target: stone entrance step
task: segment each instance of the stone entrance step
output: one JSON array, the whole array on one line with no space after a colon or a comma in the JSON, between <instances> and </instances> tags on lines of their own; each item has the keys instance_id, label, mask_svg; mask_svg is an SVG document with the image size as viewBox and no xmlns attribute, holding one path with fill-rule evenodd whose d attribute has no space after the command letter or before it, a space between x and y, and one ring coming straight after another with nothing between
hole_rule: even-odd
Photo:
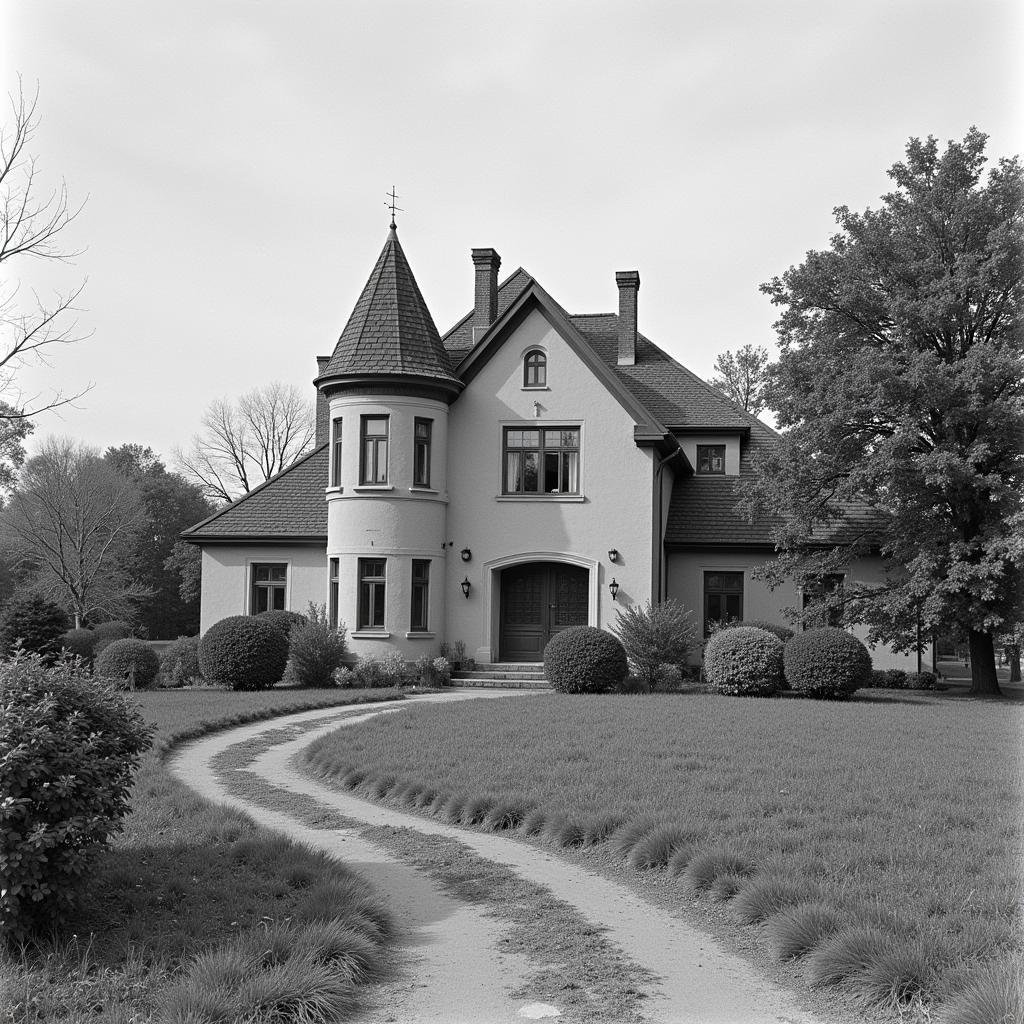
<instances>
[{"instance_id":1,"label":"stone entrance step","mask_svg":"<svg viewBox=\"0 0 1024 1024\"><path fill-rule=\"evenodd\" d=\"M452 683L457 686L480 687L549 689L550 685L544 675L543 666L538 663L490 663L471 670L455 671L452 675Z\"/></svg>"}]
</instances>

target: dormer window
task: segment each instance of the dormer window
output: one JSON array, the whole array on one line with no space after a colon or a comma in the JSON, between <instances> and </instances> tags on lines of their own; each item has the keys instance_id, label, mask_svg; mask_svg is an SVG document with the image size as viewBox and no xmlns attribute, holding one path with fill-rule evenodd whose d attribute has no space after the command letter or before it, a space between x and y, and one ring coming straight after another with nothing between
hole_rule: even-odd
<instances>
[{"instance_id":1,"label":"dormer window","mask_svg":"<svg viewBox=\"0 0 1024 1024\"><path fill-rule=\"evenodd\" d=\"M543 351L534 350L527 353L524 359L524 381L523 386L527 388L538 387L546 387L546 355Z\"/></svg>"},{"instance_id":2,"label":"dormer window","mask_svg":"<svg viewBox=\"0 0 1024 1024\"><path fill-rule=\"evenodd\" d=\"M725 459L726 445L697 445L697 473L703 475L725 475Z\"/></svg>"}]
</instances>

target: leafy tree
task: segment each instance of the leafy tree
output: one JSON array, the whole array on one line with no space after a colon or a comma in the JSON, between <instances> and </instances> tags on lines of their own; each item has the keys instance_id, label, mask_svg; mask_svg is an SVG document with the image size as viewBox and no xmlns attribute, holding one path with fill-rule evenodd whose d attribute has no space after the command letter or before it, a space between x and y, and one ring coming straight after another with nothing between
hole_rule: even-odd
<instances>
[{"instance_id":1,"label":"leafy tree","mask_svg":"<svg viewBox=\"0 0 1024 1024\"><path fill-rule=\"evenodd\" d=\"M842 569L857 554L877 546L888 568L883 586L851 585L830 592L848 622L867 622L871 641L885 639L905 649L913 647L919 621L925 633L963 626L969 634L974 693L998 693L992 635L1004 632L1019 606L1024 547L1022 432L1024 428L1024 360L1022 356L1022 172L1018 159L1001 159L983 181L986 136L972 128L962 142L951 142L941 154L934 138L909 140L904 161L888 172L897 188L883 197L881 208L857 214L842 206L834 212L840 229L828 250L808 253L805 262L761 287L783 311L776 324L781 350L766 397L784 431L775 452L762 460L750 507L776 514L781 522L775 538L784 555L765 575L774 583L789 575L804 583Z\"/></svg>"},{"instance_id":2,"label":"leafy tree","mask_svg":"<svg viewBox=\"0 0 1024 1024\"><path fill-rule=\"evenodd\" d=\"M193 437L191 446L186 453L176 448L175 456L182 473L203 489L204 494L214 501L229 502L274 476L310 450L315 438L315 404L304 397L295 386L276 382L244 394L235 403L223 398L214 401L204 413L201 432Z\"/></svg>"},{"instance_id":3,"label":"leafy tree","mask_svg":"<svg viewBox=\"0 0 1024 1024\"><path fill-rule=\"evenodd\" d=\"M759 415L766 407L764 392L768 377L769 356L766 347L746 344L734 354L728 351L717 356L714 368L717 373L709 382L752 415Z\"/></svg>"},{"instance_id":4,"label":"leafy tree","mask_svg":"<svg viewBox=\"0 0 1024 1024\"><path fill-rule=\"evenodd\" d=\"M198 546L184 541L176 541L164 563L165 569L178 579L179 595L182 601L187 604L199 601L201 594L201 552Z\"/></svg>"},{"instance_id":5,"label":"leafy tree","mask_svg":"<svg viewBox=\"0 0 1024 1024\"><path fill-rule=\"evenodd\" d=\"M209 515L214 510L199 488L179 474L168 471L159 456L148 447L137 444L126 444L106 449L104 460L136 483L144 511L144 521L134 539L123 552L121 566L127 575L151 593L139 606L134 620L152 638L168 639L199 632L198 588L186 598L181 588L181 576L176 562L168 565L183 530Z\"/></svg>"}]
</instances>

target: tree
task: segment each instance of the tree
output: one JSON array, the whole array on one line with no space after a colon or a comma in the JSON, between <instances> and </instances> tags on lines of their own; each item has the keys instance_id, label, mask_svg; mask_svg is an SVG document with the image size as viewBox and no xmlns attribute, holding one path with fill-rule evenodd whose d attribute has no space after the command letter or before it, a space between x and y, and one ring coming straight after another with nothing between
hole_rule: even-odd
<instances>
[{"instance_id":1,"label":"tree","mask_svg":"<svg viewBox=\"0 0 1024 1024\"><path fill-rule=\"evenodd\" d=\"M244 394L236 403L223 399L214 400L202 417L203 430L193 437L190 449L186 453L176 448L175 457L183 474L203 489L204 494L215 501L229 502L275 475L311 449L315 436L315 403L304 398L295 386L276 382Z\"/></svg>"},{"instance_id":2,"label":"tree","mask_svg":"<svg viewBox=\"0 0 1024 1024\"><path fill-rule=\"evenodd\" d=\"M20 561L30 572L35 589L70 610L77 629L94 616L111 618L129 615L133 607L150 593L149 589L133 580L124 569L128 553L145 521L145 508L135 482L104 461L97 452L66 438L49 438L38 455L27 461L17 487L1 517L6 534L16 540Z\"/></svg>"},{"instance_id":3,"label":"tree","mask_svg":"<svg viewBox=\"0 0 1024 1024\"><path fill-rule=\"evenodd\" d=\"M718 355L714 367L717 375L711 378L710 383L752 415L758 415L766 408L764 389L767 382L767 371L769 360L767 349L762 346L755 347L747 343L734 354L730 351Z\"/></svg>"},{"instance_id":4,"label":"tree","mask_svg":"<svg viewBox=\"0 0 1024 1024\"><path fill-rule=\"evenodd\" d=\"M25 396L18 384L19 374L31 359L45 360L48 349L80 340L72 314L82 286L45 301L35 294L29 310L18 301L21 285L12 272L20 260L67 261L79 254L63 245L61 236L81 210L72 208L64 181L50 191L41 185L37 158L28 151L38 128L38 92L27 98L19 86L18 95L10 97L11 123L0 127L0 259L5 285L0 287L0 489L11 486L13 470L20 467L24 459L23 441L31 429L30 418L75 400L84 392L66 396L59 389L46 396Z\"/></svg>"},{"instance_id":5,"label":"tree","mask_svg":"<svg viewBox=\"0 0 1024 1024\"><path fill-rule=\"evenodd\" d=\"M761 287L783 311L776 325L782 351L766 394L784 432L775 451L759 462L757 486L747 506L780 517L776 540L783 557L765 573L770 582L824 580L858 553L877 548L888 567L884 585L834 588L829 600L842 608L846 621L868 623L870 640L890 640L903 649L913 648L917 634L963 626L969 633L973 694L998 693L992 636L1009 628L1020 605L1024 544L1024 455L1024 340L1022 336L1022 172L1017 158L1000 160L982 181L986 136L972 127L963 142L950 142L941 155L934 138L909 140L904 161L889 170L897 189L883 197L881 208L857 214L842 206L834 211L840 228L826 251L808 253L806 261Z\"/></svg>"},{"instance_id":6,"label":"tree","mask_svg":"<svg viewBox=\"0 0 1024 1024\"><path fill-rule=\"evenodd\" d=\"M126 444L108 448L103 457L106 463L136 483L144 510L144 521L134 538L124 549L120 566L127 576L150 591L150 596L139 605L135 620L151 637L168 639L197 633L199 625L198 588L187 597L182 589L181 568L173 558L180 532L211 514L213 508L197 485L191 483L179 474L168 471L160 458L151 448L136 444Z\"/></svg>"}]
</instances>

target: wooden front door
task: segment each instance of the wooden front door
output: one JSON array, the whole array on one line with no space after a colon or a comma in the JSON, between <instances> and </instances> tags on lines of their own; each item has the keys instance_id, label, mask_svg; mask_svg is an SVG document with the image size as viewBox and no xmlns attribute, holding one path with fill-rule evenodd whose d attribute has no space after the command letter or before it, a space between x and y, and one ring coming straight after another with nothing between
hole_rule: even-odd
<instances>
[{"instance_id":1,"label":"wooden front door","mask_svg":"<svg viewBox=\"0 0 1024 1024\"><path fill-rule=\"evenodd\" d=\"M501 573L500 614L501 627L499 657L501 661L520 662L542 662L544 647L554 634L569 626L588 624L589 576L586 569L560 563L528 563L506 569Z\"/></svg>"}]
</instances>

